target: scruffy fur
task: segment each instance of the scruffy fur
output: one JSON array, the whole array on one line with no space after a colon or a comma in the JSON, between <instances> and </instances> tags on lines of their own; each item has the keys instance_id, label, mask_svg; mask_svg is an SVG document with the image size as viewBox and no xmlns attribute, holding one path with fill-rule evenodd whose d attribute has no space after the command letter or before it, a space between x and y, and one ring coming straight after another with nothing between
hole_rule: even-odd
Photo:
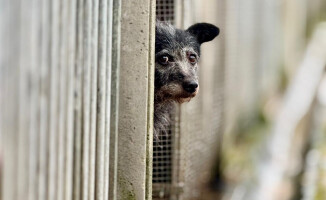
<instances>
[{"instance_id":1,"label":"scruffy fur","mask_svg":"<svg viewBox=\"0 0 326 200\"><path fill-rule=\"evenodd\" d=\"M170 123L171 112L174 110L175 103L181 103L190 101L197 94L199 89L197 72L198 68L198 63L200 56L200 44L213 40L219 33L219 29L213 25L205 23L198 23L193 25L186 30L177 29L170 24L162 22L156 22L156 29L155 52L155 81L154 114L154 134L157 139L162 133L166 133L169 127Z\"/></svg>"}]
</instances>

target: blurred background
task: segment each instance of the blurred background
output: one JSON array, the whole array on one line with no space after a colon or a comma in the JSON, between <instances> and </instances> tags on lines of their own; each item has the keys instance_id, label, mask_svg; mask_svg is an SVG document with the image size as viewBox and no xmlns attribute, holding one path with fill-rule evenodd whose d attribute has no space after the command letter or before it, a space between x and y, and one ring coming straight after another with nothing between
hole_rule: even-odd
<instances>
[{"instance_id":1,"label":"blurred background","mask_svg":"<svg viewBox=\"0 0 326 200\"><path fill-rule=\"evenodd\" d=\"M0 0L0 200L31 199L122 199L223 200L326 200L326 0L143 0L137 1L107 0ZM200 92L191 102L178 106L170 132L158 142L152 139L153 91L155 19L169 22L179 28L185 29L196 22L205 22L217 25L220 29L220 35L211 42L203 44L200 65Z\"/></svg>"},{"instance_id":2,"label":"blurred background","mask_svg":"<svg viewBox=\"0 0 326 200\"><path fill-rule=\"evenodd\" d=\"M191 169L186 168L186 179L193 183L187 190L186 199L194 199L198 182L204 175L208 160L213 160L211 151L216 147L215 167L210 184L220 195L204 197L203 193L196 195L205 199L218 199L247 200L256 199L260 200L303 199L325 199L325 157L323 144L325 139L325 114L322 97L325 92L323 85L325 61L325 26L324 22L326 13L326 1L241 1L234 0L230 1L192 1L185 11L186 27L193 22L205 21L218 25L221 30L221 35L211 43L203 46L201 73L201 93L199 97L182 108L181 112L188 112L184 123L191 125L185 125L190 142L188 150ZM200 156L200 160L194 159ZM197 148L194 145L202 146Z\"/></svg>"}]
</instances>

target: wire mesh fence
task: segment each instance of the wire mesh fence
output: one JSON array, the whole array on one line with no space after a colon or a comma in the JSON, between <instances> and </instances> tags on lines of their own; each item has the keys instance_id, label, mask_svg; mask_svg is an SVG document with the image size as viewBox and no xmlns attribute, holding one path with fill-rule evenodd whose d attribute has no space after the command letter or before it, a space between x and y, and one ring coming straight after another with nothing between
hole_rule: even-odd
<instances>
[{"instance_id":1,"label":"wire mesh fence","mask_svg":"<svg viewBox=\"0 0 326 200\"><path fill-rule=\"evenodd\" d=\"M175 167L173 160L174 154L173 150L174 140L174 133L172 129L172 124L170 130L166 133L159 135L159 137L153 141L153 174L152 178L153 186L153 199L169 199L171 194L172 183L172 179L173 171ZM156 0L156 19L160 21L170 22L168 23L174 24L175 14L175 4L174 0Z\"/></svg>"},{"instance_id":2,"label":"wire mesh fence","mask_svg":"<svg viewBox=\"0 0 326 200\"><path fill-rule=\"evenodd\" d=\"M156 16L157 20L169 22L172 24L174 24L175 14L175 7L174 9L175 1L173 0L157 0L156 3Z\"/></svg>"}]
</instances>

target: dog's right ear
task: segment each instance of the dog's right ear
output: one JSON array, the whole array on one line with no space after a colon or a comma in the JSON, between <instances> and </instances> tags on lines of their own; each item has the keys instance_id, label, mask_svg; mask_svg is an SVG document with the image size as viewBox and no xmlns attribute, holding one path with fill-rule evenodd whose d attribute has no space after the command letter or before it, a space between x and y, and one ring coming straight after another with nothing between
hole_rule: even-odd
<instances>
[{"instance_id":1,"label":"dog's right ear","mask_svg":"<svg viewBox=\"0 0 326 200\"><path fill-rule=\"evenodd\" d=\"M220 33L219 28L211 24L205 23L198 23L189 27L186 31L190 33L196 37L198 42L201 44L212 40Z\"/></svg>"}]
</instances>

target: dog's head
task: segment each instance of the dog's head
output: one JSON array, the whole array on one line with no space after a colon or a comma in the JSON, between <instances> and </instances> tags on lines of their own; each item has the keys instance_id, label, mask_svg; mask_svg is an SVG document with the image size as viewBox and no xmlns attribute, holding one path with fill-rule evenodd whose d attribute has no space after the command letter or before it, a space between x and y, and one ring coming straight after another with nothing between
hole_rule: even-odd
<instances>
[{"instance_id":1,"label":"dog's head","mask_svg":"<svg viewBox=\"0 0 326 200\"><path fill-rule=\"evenodd\" d=\"M155 97L159 100L173 100L181 103L188 101L198 93L199 87L197 71L198 71L198 63L200 56L200 44L213 40L219 33L219 29L215 25L204 23L198 23L191 26L186 30L180 30L167 23L161 22L157 22L156 27L155 56Z\"/></svg>"}]
</instances>

